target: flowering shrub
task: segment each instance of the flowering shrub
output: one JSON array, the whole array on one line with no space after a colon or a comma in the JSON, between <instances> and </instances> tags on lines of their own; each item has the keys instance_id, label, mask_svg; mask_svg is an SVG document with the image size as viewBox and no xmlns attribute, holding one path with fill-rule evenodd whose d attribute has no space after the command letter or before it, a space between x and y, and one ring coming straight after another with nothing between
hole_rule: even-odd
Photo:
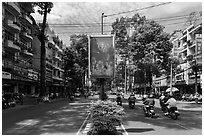
<instances>
[{"instance_id":1,"label":"flowering shrub","mask_svg":"<svg viewBox=\"0 0 204 137\"><path fill-rule=\"evenodd\" d=\"M122 117L123 117L125 113L123 107L119 106L114 102L109 101L111 100L103 101L100 100L95 103L92 103L92 104L88 111L90 112L91 116L92 127L90 131L86 134L91 135L103 135L101 134L108 135L115 135L119 133L117 131L115 127L120 125L122 121Z\"/></svg>"}]
</instances>

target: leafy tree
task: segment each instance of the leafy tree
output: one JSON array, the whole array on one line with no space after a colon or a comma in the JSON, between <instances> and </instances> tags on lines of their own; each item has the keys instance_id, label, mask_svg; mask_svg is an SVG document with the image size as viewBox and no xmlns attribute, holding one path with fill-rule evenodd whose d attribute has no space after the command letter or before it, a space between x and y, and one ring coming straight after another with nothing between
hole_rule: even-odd
<instances>
[{"instance_id":1,"label":"leafy tree","mask_svg":"<svg viewBox=\"0 0 204 137\"><path fill-rule=\"evenodd\" d=\"M66 72L65 73L65 77L71 79L72 87L74 91L77 88L82 89L80 88L84 87L84 83L85 73L87 72L88 66L88 37L85 35L72 35L71 38L72 44L71 42L71 47L70 47L66 49L64 54L65 64L65 68Z\"/></svg>"},{"instance_id":2,"label":"leafy tree","mask_svg":"<svg viewBox=\"0 0 204 137\"><path fill-rule=\"evenodd\" d=\"M135 14L132 18L124 17L117 19L116 20L112 25L113 30L112 31L115 35L115 46L118 54L127 59L130 59L133 63L137 69L138 72L138 70L143 71L143 74L146 74L149 79L149 81L151 87L152 79L152 74L159 75L160 70L164 69L165 70L166 70L170 67L166 64L168 64L169 58L169 54L167 54L171 51L172 47L172 43L169 42L169 34L168 34L163 31L164 27L152 20L147 20L145 16L140 16L139 14ZM132 36L130 38L128 35L127 28L131 27L129 26L133 26L134 32Z\"/></svg>"}]
</instances>

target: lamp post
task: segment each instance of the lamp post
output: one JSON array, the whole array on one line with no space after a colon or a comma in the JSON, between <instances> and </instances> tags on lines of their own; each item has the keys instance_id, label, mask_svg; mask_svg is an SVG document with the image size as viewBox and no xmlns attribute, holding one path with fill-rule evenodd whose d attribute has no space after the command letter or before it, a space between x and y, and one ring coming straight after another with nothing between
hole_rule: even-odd
<instances>
[{"instance_id":1,"label":"lamp post","mask_svg":"<svg viewBox=\"0 0 204 137\"><path fill-rule=\"evenodd\" d=\"M104 13L102 13L101 20L101 33L103 36L103 18L108 16L104 15Z\"/></svg>"},{"instance_id":2,"label":"lamp post","mask_svg":"<svg viewBox=\"0 0 204 137\"><path fill-rule=\"evenodd\" d=\"M171 63L171 68L170 77L171 75L170 80L170 93L172 96L172 82L173 84L172 80L173 82L172 78L173 80L172 74L173 76L172 67L172 60Z\"/></svg>"},{"instance_id":3,"label":"lamp post","mask_svg":"<svg viewBox=\"0 0 204 137\"><path fill-rule=\"evenodd\" d=\"M131 43L130 38L130 36L131 38L135 30L133 25L134 23L135 22L131 22L129 27L126 28L128 38L127 36L127 47L130 41ZM129 54L125 56L125 90L127 95L127 66L129 69L129 62L130 64L129 60L129 56L128 55L130 54L128 53ZM128 77L128 82L130 86L130 74ZM127 59L128 57L128 61Z\"/></svg>"}]
</instances>

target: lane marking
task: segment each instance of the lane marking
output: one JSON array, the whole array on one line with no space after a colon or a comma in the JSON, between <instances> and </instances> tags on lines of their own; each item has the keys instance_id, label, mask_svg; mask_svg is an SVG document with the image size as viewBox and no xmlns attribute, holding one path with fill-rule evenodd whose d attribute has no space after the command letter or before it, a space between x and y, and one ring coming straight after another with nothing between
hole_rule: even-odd
<instances>
[{"instance_id":1,"label":"lane marking","mask_svg":"<svg viewBox=\"0 0 204 137\"><path fill-rule=\"evenodd\" d=\"M190 129L180 124L176 123L176 125L181 127L187 130Z\"/></svg>"},{"instance_id":2,"label":"lane marking","mask_svg":"<svg viewBox=\"0 0 204 137\"><path fill-rule=\"evenodd\" d=\"M90 114L90 112L88 115L79 129L76 135L78 135L82 129L82 128L88 119L88 118Z\"/></svg>"},{"instance_id":3,"label":"lane marking","mask_svg":"<svg viewBox=\"0 0 204 137\"><path fill-rule=\"evenodd\" d=\"M125 133L125 135L129 135L128 134L123 125L122 123L121 126Z\"/></svg>"}]
</instances>

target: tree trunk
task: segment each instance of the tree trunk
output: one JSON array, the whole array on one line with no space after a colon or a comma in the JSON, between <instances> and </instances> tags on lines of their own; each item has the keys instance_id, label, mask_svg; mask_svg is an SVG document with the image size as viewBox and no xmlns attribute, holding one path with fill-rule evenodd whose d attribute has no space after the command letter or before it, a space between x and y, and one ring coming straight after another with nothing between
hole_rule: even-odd
<instances>
[{"instance_id":1,"label":"tree trunk","mask_svg":"<svg viewBox=\"0 0 204 137\"><path fill-rule=\"evenodd\" d=\"M46 50L45 47L45 36L44 32L45 33L46 24L47 14L47 10L48 4L46 1L45 5L44 14L43 20L42 27L40 34L39 39L41 43L41 64L40 68L41 66L41 70L40 73L41 71L40 84L41 89L40 92L40 96L45 96L46 94L46 69L45 62L46 64L45 59Z\"/></svg>"}]
</instances>

